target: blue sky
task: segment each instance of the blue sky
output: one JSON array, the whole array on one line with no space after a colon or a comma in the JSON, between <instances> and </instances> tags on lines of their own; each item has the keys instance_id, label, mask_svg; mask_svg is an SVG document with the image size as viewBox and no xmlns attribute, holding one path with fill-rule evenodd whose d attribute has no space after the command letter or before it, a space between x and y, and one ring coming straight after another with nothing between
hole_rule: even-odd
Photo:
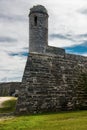
<instances>
[{"instance_id":1,"label":"blue sky","mask_svg":"<svg viewBox=\"0 0 87 130\"><path fill-rule=\"evenodd\" d=\"M0 82L19 81L21 81L25 66L27 58L28 49L29 43L29 32L28 27L29 29L28 19L29 9L34 5L41 4L45 6L47 8L49 16L49 39L48 44L52 46L65 48L67 53L77 54L87 56L87 0L53 0L4 0L0 0Z\"/></svg>"}]
</instances>

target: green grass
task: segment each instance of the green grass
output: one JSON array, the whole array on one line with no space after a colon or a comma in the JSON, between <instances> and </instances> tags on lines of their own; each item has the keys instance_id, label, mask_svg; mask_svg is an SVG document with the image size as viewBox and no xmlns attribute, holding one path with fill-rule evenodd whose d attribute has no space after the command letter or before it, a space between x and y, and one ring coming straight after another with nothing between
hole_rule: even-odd
<instances>
[{"instance_id":1,"label":"green grass","mask_svg":"<svg viewBox=\"0 0 87 130\"><path fill-rule=\"evenodd\" d=\"M0 108L0 113L4 113L13 112L15 110L15 106L16 104L17 98L12 97L10 100L4 101L2 105L3 107Z\"/></svg>"},{"instance_id":2,"label":"green grass","mask_svg":"<svg viewBox=\"0 0 87 130\"><path fill-rule=\"evenodd\" d=\"M77 112L70 112L62 113L48 114L40 115L24 116L16 117L4 119L0 120L0 130L16 130L14 129L19 130L87 130L87 111L79 111Z\"/></svg>"}]
</instances>

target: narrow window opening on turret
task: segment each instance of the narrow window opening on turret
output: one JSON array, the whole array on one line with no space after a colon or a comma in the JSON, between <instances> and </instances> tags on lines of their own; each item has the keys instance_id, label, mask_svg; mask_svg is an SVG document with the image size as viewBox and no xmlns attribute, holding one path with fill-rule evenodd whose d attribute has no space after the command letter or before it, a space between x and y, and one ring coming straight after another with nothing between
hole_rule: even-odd
<instances>
[{"instance_id":1,"label":"narrow window opening on turret","mask_svg":"<svg viewBox=\"0 0 87 130\"><path fill-rule=\"evenodd\" d=\"M37 16L35 16L34 19L34 25L37 26Z\"/></svg>"}]
</instances>

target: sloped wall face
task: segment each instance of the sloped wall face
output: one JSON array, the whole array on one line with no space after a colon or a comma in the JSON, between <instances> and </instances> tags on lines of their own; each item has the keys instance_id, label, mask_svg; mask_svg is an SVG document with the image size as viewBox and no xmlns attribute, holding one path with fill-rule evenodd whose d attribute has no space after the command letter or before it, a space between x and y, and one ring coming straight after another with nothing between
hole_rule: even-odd
<instances>
[{"instance_id":1,"label":"sloped wall face","mask_svg":"<svg viewBox=\"0 0 87 130\"><path fill-rule=\"evenodd\" d=\"M35 113L50 112L54 112L62 110L73 110L77 108L79 103L78 97L77 94L78 88L77 90L79 76L82 72L86 72L87 70L87 58L78 56L68 55L56 56L52 56L37 54L29 54L25 70L21 87L21 90L19 95L18 102L16 108L16 114L29 113ZM84 94L84 90L80 91Z\"/></svg>"}]
</instances>

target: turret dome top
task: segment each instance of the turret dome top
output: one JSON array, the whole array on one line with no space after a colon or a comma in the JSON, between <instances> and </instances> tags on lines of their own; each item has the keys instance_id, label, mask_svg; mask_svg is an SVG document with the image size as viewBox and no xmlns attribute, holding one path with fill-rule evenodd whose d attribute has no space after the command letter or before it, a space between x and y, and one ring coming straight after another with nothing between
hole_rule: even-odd
<instances>
[{"instance_id":1,"label":"turret dome top","mask_svg":"<svg viewBox=\"0 0 87 130\"><path fill-rule=\"evenodd\" d=\"M30 9L30 14L33 13L37 13L35 12L40 13L44 13L48 15L47 11L45 7L41 5L35 5L37 6L32 6L34 7Z\"/></svg>"}]
</instances>

